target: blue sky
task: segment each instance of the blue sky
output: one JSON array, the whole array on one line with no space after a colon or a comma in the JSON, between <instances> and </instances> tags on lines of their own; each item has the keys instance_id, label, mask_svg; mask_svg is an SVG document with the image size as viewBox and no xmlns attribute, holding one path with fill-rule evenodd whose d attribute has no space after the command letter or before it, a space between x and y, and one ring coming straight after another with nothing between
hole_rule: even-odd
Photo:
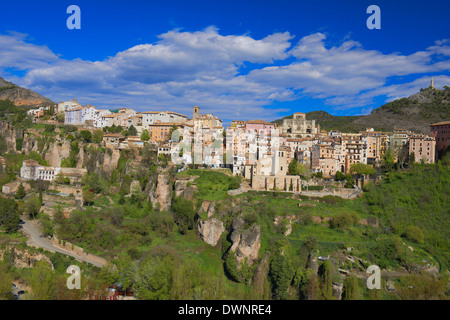
<instances>
[{"instance_id":1,"label":"blue sky","mask_svg":"<svg viewBox=\"0 0 450 320\"><path fill-rule=\"evenodd\" d=\"M19 85L32 89L57 102L77 98L80 103L94 105L99 108L129 107L139 111L154 110L171 110L190 115L193 105L200 106L202 113L213 113L226 121L258 119L273 120L292 113L323 110L336 115L364 114L388 101L410 95L429 85L432 75L437 87L450 86L450 4L447 0L409 1L402 0L379 1L351 0L315 1L252 0L230 1L169 1L120 0L98 1L66 0L44 1L9 1L1 4L0 19L0 76ZM381 30L370 30L366 27L367 7L374 4L381 8ZM68 30L66 8L73 3L81 8L81 30Z\"/></svg>"}]
</instances>

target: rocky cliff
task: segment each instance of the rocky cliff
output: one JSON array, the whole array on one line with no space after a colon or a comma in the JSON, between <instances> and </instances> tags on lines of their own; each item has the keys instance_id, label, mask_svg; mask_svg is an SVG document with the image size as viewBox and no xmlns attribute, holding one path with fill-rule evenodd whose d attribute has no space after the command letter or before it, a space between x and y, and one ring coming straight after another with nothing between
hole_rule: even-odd
<instances>
[{"instance_id":1,"label":"rocky cliff","mask_svg":"<svg viewBox=\"0 0 450 320\"><path fill-rule=\"evenodd\" d=\"M0 77L0 100L9 100L17 106L37 106L41 105L56 104L49 99L33 91L16 85L12 83L7 81Z\"/></svg>"},{"instance_id":2,"label":"rocky cliff","mask_svg":"<svg viewBox=\"0 0 450 320\"><path fill-rule=\"evenodd\" d=\"M9 260L11 259L15 267L22 269L25 268L31 268L35 266L36 262L40 261L44 261L49 264L52 270L54 269L53 265L50 259L45 255L41 253L33 253L29 251L31 250L25 249L19 249L14 246L7 246L4 250L0 250L0 260L4 260L7 255Z\"/></svg>"},{"instance_id":3,"label":"rocky cliff","mask_svg":"<svg viewBox=\"0 0 450 320\"><path fill-rule=\"evenodd\" d=\"M212 218L205 220L200 218L197 223L197 226L201 239L205 242L213 246L216 246L222 234L226 230L222 221L216 218Z\"/></svg>"},{"instance_id":4,"label":"rocky cliff","mask_svg":"<svg viewBox=\"0 0 450 320\"><path fill-rule=\"evenodd\" d=\"M253 264L258 258L258 255L261 244L260 228L258 224L253 224L249 229L245 229L244 226L245 225L244 221L241 217L237 217L239 218L234 219L231 226L231 230L230 239L232 243L230 250L235 252L238 265L247 258L247 262L249 266Z\"/></svg>"}]
</instances>

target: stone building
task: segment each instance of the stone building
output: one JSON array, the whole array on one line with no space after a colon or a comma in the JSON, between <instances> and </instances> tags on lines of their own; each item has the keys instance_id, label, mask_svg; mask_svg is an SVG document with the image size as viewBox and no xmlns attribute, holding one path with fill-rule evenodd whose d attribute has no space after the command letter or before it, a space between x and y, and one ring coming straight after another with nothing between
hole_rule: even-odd
<instances>
[{"instance_id":1,"label":"stone building","mask_svg":"<svg viewBox=\"0 0 450 320\"><path fill-rule=\"evenodd\" d=\"M317 124L316 126L315 120L306 120L306 113L294 113L292 119L283 119L283 122L281 126L279 126L280 134L286 135L290 137L295 137L304 138L306 137L311 138L315 135L320 133L320 126Z\"/></svg>"},{"instance_id":2,"label":"stone building","mask_svg":"<svg viewBox=\"0 0 450 320\"><path fill-rule=\"evenodd\" d=\"M29 159L31 160L24 160L22 166L20 170L20 175L22 179L27 180L36 180L53 181L56 175L60 173L60 168L41 166L37 161Z\"/></svg>"},{"instance_id":3,"label":"stone building","mask_svg":"<svg viewBox=\"0 0 450 320\"><path fill-rule=\"evenodd\" d=\"M270 156L258 160L255 165L251 165L245 166L245 170L244 177L251 180L251 188L258 190L280 190L297 192L301 192L301 181L299 176L294 176L288 175L288 150L281 149L279 150L274 150Z\"/></svg>"}]
</instances>

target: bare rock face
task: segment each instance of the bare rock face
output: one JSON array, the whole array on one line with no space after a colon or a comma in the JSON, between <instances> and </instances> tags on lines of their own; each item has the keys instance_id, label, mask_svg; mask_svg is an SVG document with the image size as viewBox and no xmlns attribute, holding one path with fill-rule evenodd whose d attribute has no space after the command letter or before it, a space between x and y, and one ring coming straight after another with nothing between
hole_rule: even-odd
<instances>
[{"instance_id":1,"label":"bare rock face","mask_svg":"<svg viewBox=\"0 0 450 320\"><path fill-rule=\"evenodd\" d=\"M120 157L120 151L115 149L110 149L108 148L106 153L105 154L103 162L103 171L107 173L111 173L113 169L117 167L117 164Z\"/></svg>"},{"instance_id":2,"label":"bare rock face","mask_svg":"<svg viewBox=\"0 0 450 320\"><path fill-rule=\"evenodd\" d=\"M201 206L199 210L198 209L198 214L200 215L205 212L207 212L207 214L208 218L212 217L216 211L215 208L215 203L214 201L210 201L204 200L206 201L203 201Z\"/></svg>"},{"instance_id":3,"label":"bare rock face","mask_svg":"<svg viewBox=\"0 0 450 320\"><path fill-rule=\"evenodd\" d=\"M131 193L135 193L141 191L141 188L139 180L133 180L130 185L130 191Z\"/></svg>"},{"instance_id":4,"label":"bare rock face","mask_svg":"<svg viewBox=\"0 0 450 320\"><path fill-rule=\"evenodd\" d=\"M16 267L21 269L26 268L31 268L35 266L38 261L44 261L49 264L52 270L54 270L53 264L49 258L45 255L41 253L31 253L26 249L22 250L15 247L6 247L5 251L0 251L0 260L3 260L5 254L7 250L11 256L14 257L14 264Z\"/></svg>"},{"instance_id":5,"label":"bare rock face","mask_svg":"<svg viewBox=\"0 0 450 320\"><path fill-rule=\"evenodd\" d=\"M337 300L341 300L342 296L343 288L343 284L341 283L334 283L333 281L332 288L332 294Z\"/></svg>"},{"instance_id":6,"label":"bare rock face","mask_svg":"<svg viewBox=\"0 0 450 320\"><path fill-rule=\"evenodd\" d=\"M157 202L160 203L160 209L162 210L166 210L170 208L171 204L171 192L170 187L169 174L167 173L162 173L158 175L158 177L156 191L155 195L156 199Z\"/></svg>"},{"instance_id":7,"label":"bare rock face","mask_svg":"<svg viewBox=\"0 0 450 320\"><path fill-rule=\"evenodd\" d=\"M311 269L316 275L318 271L318 259L317 257L310 254L307 265L307 268Z\"/></svg>"},{"instance_id":8,"label":"bare rock face","mask_svg":"<svg viewBox=\"0 0 450 320\"><path fill-rule=\"evenodd\" d=\"M21 132L17 131L12 124L10 124L5 121L1 121L0 124L0 136L5 140L7 148L6 152L15 151L16 151L16 138L17 138L22 136Z\"/></svg>"},{"instance_id":9,"label":"bare rock face","mask_svg":"<svg viewBox=\"0 0 450 320\"><path fill-rule=\"evenodd\" d=\"M70 141L66 141L60 146L56 143L52 145L52 146L45 155L45 159L49 161L49 165L55 167L60 167L62 158L68 158L70 153Z\"/></svg>"},{"instance_id":10,"label":"bare rock face","mask_svg":"<svg viewBox=\"0 0 450 320\"><path fill-rule=\"evenodd\" d=\"M194 194L198 191L198 187L195 185L190 185L185 191L184 189L183 196L188 200L193 200Z\"/></svg>"},{"instance_id":11,"label":"bare rock face","mask_svg":"<svg viewBox=\"0 0 450 320\"><path fill-rule=\"evenodd\" d=\"M213 246L216 246L221 236L225 229L223 222L216 218L206 219L208 220L199 219L197 223L197 227L201 238L205 242Z\"/></svg>"},{"instance_id":12,"label":"bare rock face","mask_svg":"<svg viewBox=\"0 0 450 320\"><path fill-rule=\"evenodd\" d=\"M254 224L248 229L244 229L244 222L242 218L236 218L232 223L232 231L230 237L232 242L231 251L235 252L238 264L239 265L247 257L247 262L249 266L253 264L258 258L258 253L261 245L260 228L258 224Z\"/></svg>"}]
</instances>

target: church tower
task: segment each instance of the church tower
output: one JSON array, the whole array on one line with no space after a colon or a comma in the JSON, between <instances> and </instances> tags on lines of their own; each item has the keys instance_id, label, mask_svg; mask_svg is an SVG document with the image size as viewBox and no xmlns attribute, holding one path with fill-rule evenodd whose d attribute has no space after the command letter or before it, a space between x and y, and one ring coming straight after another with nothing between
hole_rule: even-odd
<instances>
[{"instance_id":1,"label":"church tower","mask_svg":"<svg viewBox=\"0 0 450 320\"><path fill-rule=\"evenodd\" d=\"M193 109L193 118L192 118L193 120L197 119L200 115L200 108L198 106L194 106Z\"/></svg>"}]
</instances>

